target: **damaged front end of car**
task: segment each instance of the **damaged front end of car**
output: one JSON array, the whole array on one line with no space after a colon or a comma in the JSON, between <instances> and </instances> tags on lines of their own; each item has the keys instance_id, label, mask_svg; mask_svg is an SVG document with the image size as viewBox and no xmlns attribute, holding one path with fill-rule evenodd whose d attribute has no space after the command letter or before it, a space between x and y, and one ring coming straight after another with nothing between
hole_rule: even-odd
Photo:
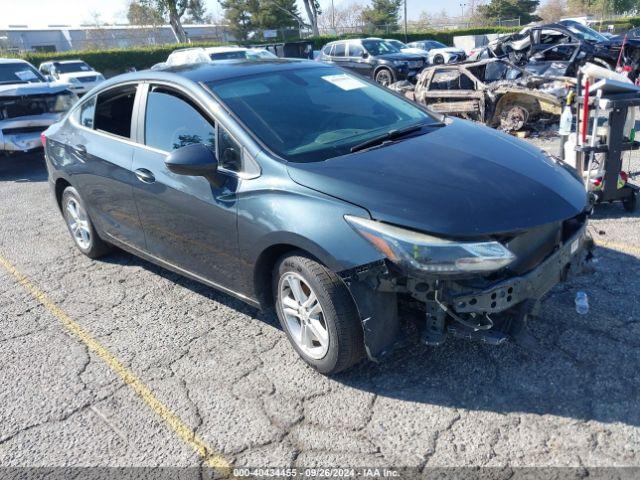
<instances>
[{"instance_id":1,"label":"damaged front end of car","mask_svg":"<svg viewBox=\"0 0 640 480\"><path fill-rule=\"evenodd\" d=\"M385 255L385 260L343 272L342 277L352 293L362 318L366 350L370 359L379 361L392 351L400 335L402 321L409 318L420 319L423 344L440 345L450 336L496 345L512 340L525 346L532 341L525 330L528 319L538 314L541 298L558 283L584 271L592 256L593 242L586 230L588 215L583 213L570 219L511 233L504 233L471 240L443 239L380 222L354 217L346 218L354 229Z\"/></svg>"}]
</instances>

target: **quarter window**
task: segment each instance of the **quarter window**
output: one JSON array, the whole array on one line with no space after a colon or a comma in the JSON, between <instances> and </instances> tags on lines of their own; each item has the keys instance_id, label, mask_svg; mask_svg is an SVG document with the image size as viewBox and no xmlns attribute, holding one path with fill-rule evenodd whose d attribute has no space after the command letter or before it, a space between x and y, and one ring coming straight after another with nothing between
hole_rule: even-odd
<instances>
[{"instance_id":1,"label":"quarter window","mask_svg":"<svg viewBox=\"0 0 640 480\"><path fill-rule=\"evenodd\" d=\"M170 151L190 144L199 143L215 147L215 126L204 117L194 105L179 93L161 86L151 87L147 101L145 123L145 145L165 151Z\"/></svg>"},{"instance_id":2,"label":"quarter window","mask_svg":"<svg viewBox=\"0 0 640 480\"><path fill-rule=\"evenodd\" d=\"M82 105L80 109L79 121L82 126L93 129L94 124L94 117L96 101L95 96Z\"/></svg>"},{"instance_id":3,"label":"quarter window","mask_svg":"<svg viewBox=\"0 0 640 480\"><path fill-rule=\"evenodd\" d=\"M236 172L240 171L242 163L241 149L240 145L236 142L224 128L219 127L218 142L219 166L225 169Z\"/></svg>"},{"instance_id":4,"label":"quarter window","mask_svg":"<svg viewBox=\"0 0 640 480\"><path fill-rule=\"evenodd\" d=\"M137 87L136 85L127 85L127 86L111 89L98 95L97 104L95 108L95 129L116 135L122 137L131 138L131 124L134 101Z\"/></svg>"}]
</instances>

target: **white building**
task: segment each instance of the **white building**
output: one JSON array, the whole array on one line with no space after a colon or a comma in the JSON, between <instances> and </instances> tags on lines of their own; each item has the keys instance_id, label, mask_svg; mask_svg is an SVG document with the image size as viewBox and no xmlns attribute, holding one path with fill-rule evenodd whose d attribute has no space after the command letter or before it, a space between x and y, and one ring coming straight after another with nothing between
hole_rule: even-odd
<instances>
[{"instance_id":1,"label":"white building","mask_svg":"<svg viewBox=\"0 0 640 480\"><path fill-rule=\"evenodd\" d=\"M175 43L176 39L169 26L136 26L126 25L104 26L78 26L52 25L41 28L32 28L26 25L10 25L6 27L0 27L0 50L12 52L37 51L54 51L83 50L97 48L122 48L134 46L160 45L170 43ZM223 25L218 25L200 24L202 25L184 25L189 41L231 41L235 39L228 28Z\"/></svg>"}]
</instances>

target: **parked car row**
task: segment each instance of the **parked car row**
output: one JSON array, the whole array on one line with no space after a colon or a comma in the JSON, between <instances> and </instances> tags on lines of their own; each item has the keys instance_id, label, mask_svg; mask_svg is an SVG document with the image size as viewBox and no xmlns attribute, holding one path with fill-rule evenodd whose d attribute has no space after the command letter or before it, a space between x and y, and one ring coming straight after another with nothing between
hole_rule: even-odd
<instances>
[{"instance_id":1,"label":"parked car row","mask_svg":"<svg viewBox=\"0 0 640 480\"><path fill-rule=\"evenodd\" d=\"M424 67L432 63L454 63L465 59L465 53L458 49L450 49L441 44L435 45L424 45L428 49L422 49L417 47L418 42L412 45L406 45L396 40L387 40L379 38L365 38L334 41L324 46L316 60L329 63L373 79L378 83L384 86L388 86L398 81L407 80L415 84L418 75Z\"/></svg>"}]
</instances>

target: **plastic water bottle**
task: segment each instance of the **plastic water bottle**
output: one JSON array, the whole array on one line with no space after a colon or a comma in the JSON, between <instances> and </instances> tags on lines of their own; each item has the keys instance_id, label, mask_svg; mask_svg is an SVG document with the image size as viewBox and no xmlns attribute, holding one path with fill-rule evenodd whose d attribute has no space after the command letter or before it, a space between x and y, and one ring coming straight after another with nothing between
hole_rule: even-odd
<instances>
[{"instance_id":1,"label":"plastic water bottle","mask_svg":"<svg viewBox=\"0 0 640 480\"><path fill-rule=\"evenodd\" d=\"M567 136L571 134L573 121L573 116L570 105L566 105L563 110L560 121L559 128L559 135L563 136Z\"/></svg>"},{"instance_id":2,"label":"plastic water bottle","mask_svg":"<svg viewBox=\"0 0 640 480\"><path fill-rule=\"evenodd\" d=\"M576 295L575 300L575 304L576 312L581 315L586 315L589 310L588 295L584 292L580 291Z\"/></svg>"}]
</instances>

